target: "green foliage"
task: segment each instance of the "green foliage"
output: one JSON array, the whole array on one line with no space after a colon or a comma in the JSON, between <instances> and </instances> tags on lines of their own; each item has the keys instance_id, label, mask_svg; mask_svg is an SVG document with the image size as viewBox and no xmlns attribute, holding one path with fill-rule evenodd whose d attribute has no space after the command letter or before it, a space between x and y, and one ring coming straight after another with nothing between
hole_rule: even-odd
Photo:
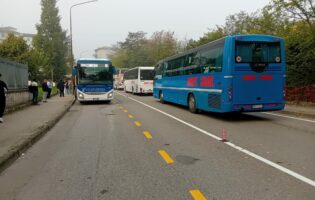
<instances>
[{"instance_id":1,"label":"green foliage","mask_svg":"<svg viewBox=\"0 0 315 200\"><path fill-rule=\"evenodd\" d=\"M201 45L206 44L210 42L221 38L225 36L226 36L226 32L225 32L224 28L217 26L216 28L209 31L210 32L205 33L203 37L199 38L199 40L195 41L194 40L190 40L187 45L186 49L189 49L197 47Z\"/></svg>"},{"instance_id":2,"label":"green foliage","mask_svg":"<svg viewBox=\"0 0 315 200\"><path fill-rule=\"evenodd\" d=\"M12 34L9 34L7 38L1 43L0 44L0 56L4 58L12 60L17 62L21 62L22 61L24 56L28 53L29 49L29 47L26 42L22 37L17 37Z\"/></svg>"},{"instance_id":3,"label":"green foliage","mask_svg":"<svg viewBox=\"0 0 315 200\"><path fill-rule=\"evenodd\" d=\"M310 28L306 22L300 21L299 23L291 24L288 28L288 33L289 33L286 37L286 46L287 52L286 50L287 62L287 82L288 86L303 86L310 85L315 83L315 39L311 34L310 36L308 29Z\"/></svg>"},{"instance_id":4,"label":"green foliage","mask_svg":"<svg viewBox=\"0 0 315 200\"><path fill-rule=\"evenodd\" d=\"M38 50L33 48L33 49L28 46L25 40L21 37L17 37L12 34L9 34L7 38L1 43L0 44L0 57L2 57L10 60L28 65L28 68L30 76L29 79L37 79L37 80L42 78L42 76L40 72L40 68L47 65L47 58L44 54L44 53Z\"/></svg>"},{"instance_id":5,"label":"green foliage","mask_svg":"<svg viewBox=\"0 0 315 200\"><path fill-rule=\"evenodd\" d=\"M162 31L153 33L150 39L146 39L146 33L140 31L134 33L130 32L124 42L120 42L115 46L113 47L114 53L111 57L113 61L114 66L117 66L131 68L137 66L151 66L155 64L159 60L168 56L172 55L176 53L177 42L173 32L168 32Z\"/></svg>"},{"instance_id":6,"label":"green foliage","mask_svg":"<svg viewBox=\"0 0 315 200\"><path fill-rule=\"evenodd\" d=\"M62 29L60 23L59 11L56 5L56 0L41 0L42 9L41 18L41 23L36 26L37 30L37 34L34 38L34 47L45 54L45 57L47 57L47 65L43 66L43 70L44 76L49 77L52 71L53 71L55 79L63 78L66 72L67 66L67 42L66 33Z\"/></svg>"}]
</instances>

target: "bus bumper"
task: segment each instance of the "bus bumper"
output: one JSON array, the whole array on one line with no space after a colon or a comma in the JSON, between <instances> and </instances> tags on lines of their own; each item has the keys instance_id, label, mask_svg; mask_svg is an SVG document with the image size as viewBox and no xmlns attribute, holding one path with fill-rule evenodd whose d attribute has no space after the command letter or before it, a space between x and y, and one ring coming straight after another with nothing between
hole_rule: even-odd
<instances>
[{"instance_id":1,"label":"bus bumper","mask_svg":"<svg viewBox=\"0 0 315 200\"><path fill-rule=\"evenodd\" d=\"M96 93L98 92L92 93L85 93L78 90L77 93L77 97L78 101L82 102L85 101L109 101L113 100L114 96L113 94L113 90L112 90L108 92L102 92Z\"/></svg>"}]
</instances>

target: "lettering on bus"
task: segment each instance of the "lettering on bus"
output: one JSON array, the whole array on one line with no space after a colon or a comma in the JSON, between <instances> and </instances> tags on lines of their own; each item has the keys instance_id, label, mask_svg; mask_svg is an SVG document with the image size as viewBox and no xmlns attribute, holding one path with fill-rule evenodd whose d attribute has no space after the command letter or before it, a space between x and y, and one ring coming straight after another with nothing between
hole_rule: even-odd
<instances>
[{"instance_id":1,"label":"lettering on bus","mask_svg":"<svg viewBox=\"0 0 315 200\"><path fill-rule=\"evenodd\" d=\"M272 75L261 75L260 78L261 80L265 80L268 81L273 79Z\"/></svg>"},{"instance_id":2,"label":"lettering on bus","mask_svg":"<svg viewBox=\"0 0 315 200\"><path fill-rule=\"evenodd\" d=\"M203 76L201 77L200 86L203 87L213 87L214 85L214 77L212 76Z\"/></svg>"},{"instance_id":3,"label":"lettering on bus","mask_svg":"<svg viewBox=\"0 0 315 200\"><path fill-rule=\"evenodd\" d=\"M191 78L187 78L187 86L198 86L198 82L197 84L198 80L198 77L189 77Z\"/></svg>"},{"instance_id":4,"label":"lettering on bus","mask_svg":"<svg viewBox=\"0 0 315 200\"><path fill-rule=\"evenodd\" d=\"M243 78L243 80L247 81L251 81L256 80L256 76L254 75L244 75Z\"/></svg>"}]
</instances>

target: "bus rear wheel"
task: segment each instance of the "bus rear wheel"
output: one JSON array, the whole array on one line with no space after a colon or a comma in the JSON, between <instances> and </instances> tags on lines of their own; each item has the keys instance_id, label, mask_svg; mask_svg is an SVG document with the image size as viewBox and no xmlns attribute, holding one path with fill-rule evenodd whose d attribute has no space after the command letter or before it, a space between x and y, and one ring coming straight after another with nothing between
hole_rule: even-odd
<instances>
[{"instance_id":1,"label":"bus rear wheel","mask_svg":"<svg viewBox=\"0 0 315 200\"><path fill-rule=\"evenodd\" d=\"M190 94L189 97L188 102L189 110L190 112L195 114L198 113L198 109L196 107L196 100L193 94Z\"/></svg>"},{"instance_id":2,"label":"bus rear wheel","mask_svg":"<svg viewBox=\"0 0 315 200\"><path fill-rule=\"evenodd\" d=\"M165 104L163 92L161 90L159 93L159 99L162 104Z\"/></svg>"}]
</instances>

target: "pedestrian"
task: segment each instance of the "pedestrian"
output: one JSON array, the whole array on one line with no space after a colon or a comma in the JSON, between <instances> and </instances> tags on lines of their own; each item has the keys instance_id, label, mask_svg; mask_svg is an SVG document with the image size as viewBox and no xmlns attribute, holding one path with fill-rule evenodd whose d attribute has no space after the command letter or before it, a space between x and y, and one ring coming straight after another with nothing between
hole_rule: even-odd
<instances>
[{"instance_id":1,"label":"pedestrian","mask_svg":"<svg viewBox=\"0 0 315 200\"><path fill-rule=\"evenodd\" d=\"M6 105L6 96L5 92L9 89L8 88L5 82L4 82L0 80L0 123L3 123L3 116ZM2 75L0 72L0 79Z\"/></svg>"},{"instance_id":2,"label":"pedestrian","mask_svg":"<svg viewBox=\"0 0 315 200\"><path fill-rule=\"evenodd\" d=\"M69 83L70 82L66 81L65 86L67 95L71 94L70 93L69 88Z\"/></svg>"},{"instance_id":3,"label":"pedestrian","mask_svg":"<svg viewBox=\"0 0 315 200\"><path fill-rule=\"evenodd\" d=\"M34 78L33 81L31 83L30 87L30 91L32 94L33 95L32 100L32 104L34 105L38 105L38 84Z\"/></svg>"},{"instance_id":4,"label":"pedestrian","mask_svg":"<svg viewBox=\"0 0 315 200\"><path fill-rule=\"evenodd\" d=\"M57 85L57 87L59 91L60 97L64 97L64 84L63 80L60 80Z\"/></svg>"},{"instance_id":5,"label":"pedestrian","mask_svg":"<svg viewBox=\"0 0 315 200\"><path fill-rule=\"evenodd\" d=\"M47 98L50 98L53 85L51 80L48 80L47 83L48 89Z\"/></svg>"},{"instance_id":6,"label":"pedestrian","mask_svg":"<svg viewBox=\"0 0 315 200\"><path fill-rule=\"evenodd\" d=\"M42 83L43 97L43 102L47 102L47 97L49 89L47 83L47 79L44 79L44 82Z\"/></svg>"}]
</instances>

